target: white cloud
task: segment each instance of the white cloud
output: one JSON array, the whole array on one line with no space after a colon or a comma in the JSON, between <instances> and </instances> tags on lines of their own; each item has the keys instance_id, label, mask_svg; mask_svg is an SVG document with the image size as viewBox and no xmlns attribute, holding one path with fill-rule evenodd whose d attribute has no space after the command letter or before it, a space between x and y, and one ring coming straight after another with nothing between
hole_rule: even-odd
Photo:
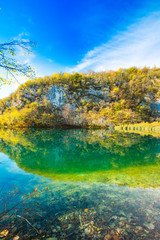
<instances>
[{"instance_id":1,"label":"white cloud","mask_svg":"<svg viewBox=\"0 0 160 240\"><path fill-rule=\"evenodd\" d=\"M30 36L30 33L26 31L22 31L24 32L21 32L18 36L13 39L18 40L22 40L22 38L25 38Z\"/></svg>"},{"instance_id":2,"label":"white cloud","mask_svg":"<svg viewBox=\"0 0 160 240\"><path fill-rule=\"evenodd\" d=\"M99 71L116 70L120 68L127 68L133 66L142 67L147 66L152 67L156 66L160 66L160 29L159 31L160 25L160 12L156 12L151 15L147 17L138 20L137 23L130 25L124 32L120 32L109 41L93 49L86 54L79 64L72 68L68 69L71 72L76 72L85 71L91 69L95 71Z\"/></svg>"},{"instance_id":3,"label":"white cloud","mask_svg":"<svg viewBox=\"0 0 160 240\"><path fill-rule=\"evenodd\" d=\"M18 46L17 49L16 56L17 62L18 60L21 64L25 64L29 65L33 63L32 62L36 57L35 53L32 52L32 48L29 45L28 50L30 50L31 51L28 55L27 51L25 54L25 50L22 47ZM18 37L14 38L16 40L23 41L27 41L25 42L29 41L28 37L31 35L27 32L23 32L19 34Z\"/></svg>"}]
</instances>

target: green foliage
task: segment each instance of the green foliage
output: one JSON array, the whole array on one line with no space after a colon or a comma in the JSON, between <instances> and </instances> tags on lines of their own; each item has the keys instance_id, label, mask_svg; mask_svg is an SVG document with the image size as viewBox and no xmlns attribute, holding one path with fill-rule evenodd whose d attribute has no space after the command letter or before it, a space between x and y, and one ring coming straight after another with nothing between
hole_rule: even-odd
<instances>
[{"instance_id":1,"label":"green foliage","mask_svg":"<svg viewBox=\"0 0 160 240\"><path fill-rule=\"evenodd\" d=\"M34 102L32 103L27 105L20 110L19 110L16 108L15 107L12 111L10 110L6 111L3 115L0 115L0 121L2 126L7 127L7 126L14 127L19 127L23 128L32 127L52 127L56 125L56 119L58 118L58 114L56 117L56 113L52 113L50 108L48 107L50 106L46 106L45 102L43 102L40 104L36 103L38 102Z\"/></svg>"},{"instance_id":2,"label":"green foliage","mask_svg":"<svg viewBox=\"0 0 160 240\"><path fill-rule=\"evenodd\" d=\"M16 92L9 97L0 101L0 122L2 126L10 126L33 127L63 125L81 126L92 127L92 126L105 127L112 125L130 124L146 121L151 122L156 120L157 112L151 106L160 96L160 68L155 68L151 69L147 68L139 69L135 67L127 69L120 69L117 71L102 72L98 73L93 72L85 73L76 73L72 74L68 73L57 73L47 77L30 80L20 86ZM53 86L63 89L63 96L66 107L64 106L60 109L52 104L47 97L47 95Z\"/></svg>"}]
</instances>

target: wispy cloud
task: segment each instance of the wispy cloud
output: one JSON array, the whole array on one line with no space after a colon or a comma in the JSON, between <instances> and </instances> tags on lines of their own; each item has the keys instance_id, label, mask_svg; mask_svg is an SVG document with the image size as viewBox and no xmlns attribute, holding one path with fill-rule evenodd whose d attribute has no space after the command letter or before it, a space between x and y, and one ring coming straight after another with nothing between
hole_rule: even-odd
<instances>
[{"instance_id":1,"label":"wispy cloud","mask_svg":"<svg viewBox=\"0 0 160 240\"><path fill-rule=\"evenodd\" d=\"M17 45L16 52L16 60L22 64L32 65L33 61L36 57L36 54L33 52L31 47L28 47L28 48L30 51L29 55L22 47L18 46ZM13 39L15 40L27 42L30 41L29 36L30 38L30 33L26 31L24 31L20 33L19 32L18 36L14 37Z\"/></svg>"},{"instance_id":2,"label":"wispy cloud","mask_svg":"<svg viewBox=\"0 0 160 240\"><path fill-rule=\"evenodd\" d=\"M121 32L115 36L113 36L111 40L89 51L80 62L74 67L66 70L73 72L78 72L85 71L89 69L96 71L100 71L115 70L121 68L127 68L133 66L142 67L147 66L152 67L156 66L160 66L160 32L159 28L160 24L160 12L156 12L151 15L147 17L140 19L134 24L130 25L124 32Z\"/></svg>"},{"instance_id":3,"label":"wispy cloud","mask_svg":"<svg viewBox=\"0 0 160 240\"><path fill-rule=\"evenodd\" d=\"M25 13L21 13L21 16L31 25L35 24L34 23L30 15Z\"/></svg>"},{"instance_id":4,"label":"wispy cloud","mask_svg":"<svg viewBox=\"0 0 160 240\"><path fill-rule=\"evenodd\" d=\"M8 96L12 93L18 88L20 84L24 83L28 78L24 76L18 75L15 74L15 78L12 78L12 84L8 85L5 85L0 88L0 99L4 98L4 97ZM30 54L24 54L25 50L20 47L17 47L16 50L16 61L19 63L29 65L33 68L32 69L36 71L36 74L37 74L38 70L37 72L34 65L34 62L37 56L36 56L35 52L31 52ZM25 32L22 32L17 36L12 39L13 40L17 40L21 41L22 40L26 41L30 35L28 32L24 31ZM0 74L3 76L8 76L9 78L11 77L5 70L1 69L0 70Z\"/></svg>"},{"instance_id":5,"label":"wispy cloud","mask_svg":"<svg viewBox=\"0 0 160 240\"><path fill-rule=\"evenodd\" d=\"M13 39L16 39L21 40L27 37L27 39L30 35L30 33L26 31L24 31L20 33L19 34L18 36Z\"/></svg>"}]
</instances>

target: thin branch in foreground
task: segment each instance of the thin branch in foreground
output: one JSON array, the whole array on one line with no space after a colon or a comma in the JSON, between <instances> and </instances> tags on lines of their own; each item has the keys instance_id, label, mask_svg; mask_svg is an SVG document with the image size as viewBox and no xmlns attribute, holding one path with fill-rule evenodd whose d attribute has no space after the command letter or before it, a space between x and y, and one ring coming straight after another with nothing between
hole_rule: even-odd
<instances>
[{"instance_id":1,"label":"thin branch in foreground","mask_svg":"<svg viewBox=\"0 0 160 240\"><path fill-rule=\"evenodd\" d=\"M40 234L38 230L25 218L23 216L17 215L17 217L24 219L39 235Z\"/></svg>"}]
</instances>

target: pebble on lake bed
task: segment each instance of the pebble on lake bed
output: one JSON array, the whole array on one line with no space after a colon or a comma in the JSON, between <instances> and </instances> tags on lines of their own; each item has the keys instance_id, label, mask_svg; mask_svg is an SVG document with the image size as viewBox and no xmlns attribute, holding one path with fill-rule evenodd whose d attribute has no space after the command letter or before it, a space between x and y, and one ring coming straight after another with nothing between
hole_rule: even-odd
<instances>
[{"instance_id":1,"label":"pebble on lake bed","mask_svg":"<svg viewBox=\"0 0 160 240\"><path fill-rule=\"evenodd\" d=\"M17 236L16 236L12 239L15 240L17 240L21 237Z\"/></svg>"},{"instance_id":2,"label":"pebble on lake bed","mask_svg":"<svg viewBox=\"0 0 160 240\"><path fill-rule=\"evenodd\" d=\"M7 229L3 230L0 234L1 239L2 237L6 237L8 235L9 231Z\"/></svg>"}]
</instances>

